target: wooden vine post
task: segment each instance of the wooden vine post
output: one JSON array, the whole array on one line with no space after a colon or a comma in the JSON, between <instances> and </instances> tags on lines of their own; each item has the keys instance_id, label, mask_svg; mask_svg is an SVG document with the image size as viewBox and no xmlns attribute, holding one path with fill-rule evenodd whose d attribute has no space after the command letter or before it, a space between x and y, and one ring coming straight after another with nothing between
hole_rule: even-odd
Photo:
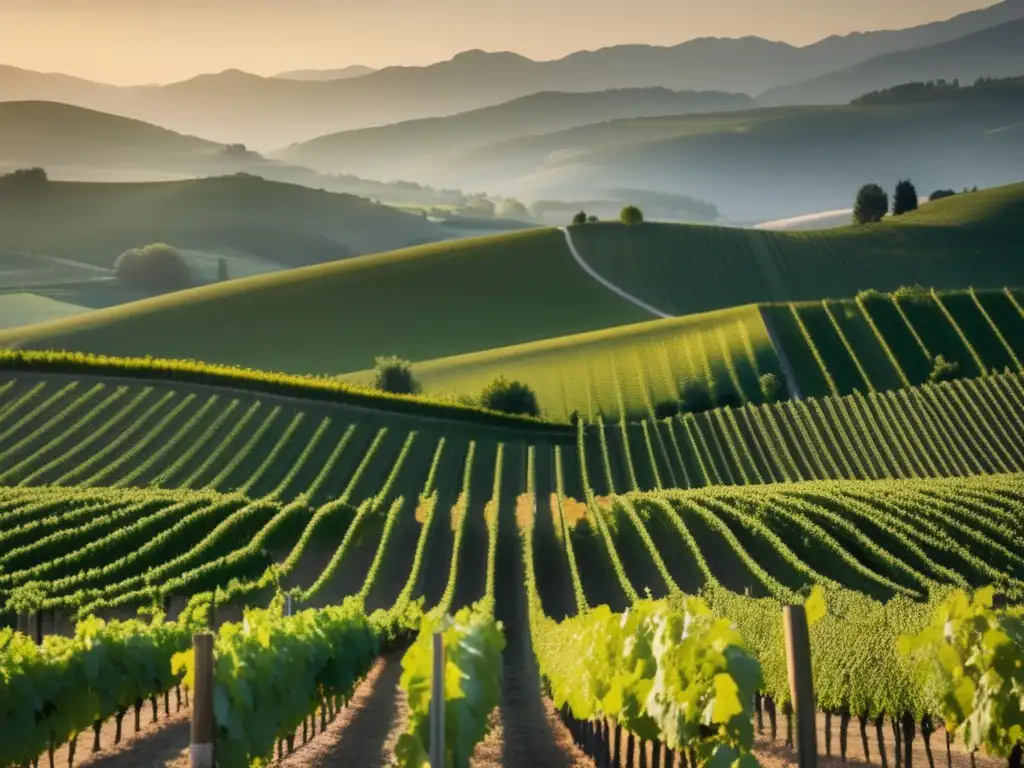
<instances>
[{"instance_id":1,"label":"wooden vine post","mask_svg":"<svg viewBox=\"0 0 1024 768\"><path fill-rule=\"evenodd\" d=\"M430 713L430 762L432 766L446 766L445 733L445 693L444 688L446 660L443 633L439 631L433 634L433 656Z\"/></svg>"},{"instance_id":2,"label":"wooden vine post","mask_svg":"<svg viewBox=\"0 0 1024 768\"><path fill-rule=\"evenodd\" d=\"M214 734L213 690L214 670L213 646L214 636L209 633L196 633L193 638L194 648L194 674L193 707L191 725L190 768L214 768Z\"/></svg>"},{"instance_id":3,"label":"wooden vine post","mask_svg":"<svg viewBox=\"0 0 1024 768\"><path fill-rule=\"evenodd\" d=\"M796 717L796 734L795 745L797 750L799 768L817 768L816 718L808 624L805 608L801 605L789 605L783 607L783 618L789 685L793 711Z\"/></svg>"}]
</instances>

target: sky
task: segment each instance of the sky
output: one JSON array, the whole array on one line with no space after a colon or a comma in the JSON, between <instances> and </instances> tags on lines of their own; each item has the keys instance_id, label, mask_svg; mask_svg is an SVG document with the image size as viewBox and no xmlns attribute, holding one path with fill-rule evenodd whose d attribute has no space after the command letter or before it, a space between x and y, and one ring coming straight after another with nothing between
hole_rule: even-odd
<instances>
[{"instance_id":1,"label":"sky","mask_svg":"<svg viewBox=\"0 0 1024 768\"><path fill-rule=\"evenodd\" d=\"M554 59L574 51L627 43L670 45L701 36L741 37L750 34L803 46L829 35L861 30L913 26L994 4L995 0L926 0L897 3L886 0L631 0L399 0L0 0L0 63L41 71L55 71L118 84L168 82L232 67L268 76L290 69L430 64L469 49L514 51L534 59Z\"/></svg>"}]
</instances>

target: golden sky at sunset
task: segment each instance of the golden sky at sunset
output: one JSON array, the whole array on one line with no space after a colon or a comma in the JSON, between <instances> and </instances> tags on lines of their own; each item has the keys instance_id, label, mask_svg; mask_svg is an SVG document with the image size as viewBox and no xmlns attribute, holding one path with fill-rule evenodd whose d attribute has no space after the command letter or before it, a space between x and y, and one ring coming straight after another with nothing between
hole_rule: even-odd
<instances>
[{"instance_id":1,"label":"golden sky at sunset","mask_svg":"<svg viewBox=\"0 0 1024 768\"><path fill-rule=\"evenodd\" d=\"M234 67L266 75L297 68L333 68L357 63L377 67L395 64L424 64L445 59L465 49L510 50L538 59L556 58L576 50L632 42L671 45L694 37L755 35L802 45L829 35L871 28L898 28L943 18L992 4L993 0L915 0L898 4L885 0L636 0L626 3L595 0L430 0L172 0L0 0L0 63L44 71L57 71L115 83L164 82Z\"/></svg>"}]
</instances>

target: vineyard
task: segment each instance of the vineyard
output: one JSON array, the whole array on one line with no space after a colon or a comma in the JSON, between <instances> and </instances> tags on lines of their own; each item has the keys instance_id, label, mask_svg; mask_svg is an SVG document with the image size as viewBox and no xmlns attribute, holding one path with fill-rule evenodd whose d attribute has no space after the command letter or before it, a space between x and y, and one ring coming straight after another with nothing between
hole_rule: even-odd
<instances>
[{"instance_id":1,"label":"vineyard","mask_svg":"<svg viewBox=\"0 0 1024 768\"><path fill-rule=\"evenodd\" d=\"M72 720L39 719L27 728L16 700L0 696L0 741L16 745L0 761L14 766L70 739L85 760L91 727L100 759L111 738L103 722L151 698L154 713L193 685L188 649L193 628L213 625L217 659L234 659L255 675L244 685L219 660L216 681L232 711L218 740L228 765L300 749L306 740L344 732L345 704L402 687L401 716L372 730L371 748L415 765L429 749L429 638L435 628L443 629L451 664L475 681L470 698L445 684L453 712L447 744L476 765L546 764L555 759L587 760L608 717L646 749L751 749L753 736L733 718L767 718L781 740L789 694L778 610L821 587L828 613L812 630L819 710L900 720L906 712L940 715L932 690L917 679L898 649L900 636L925 632L936 606L952 590L993 586L1010 601L1024 599L1024 555L1019 546L1024 489L1024 377L1010 373L883 392L819 397L657 418L642 376L630 387L611 376L616 401L646 402L644 419L603 418L601 410L583 411L577 430L432 405L382 401L379 409L339 397L261 392L241 378L235 386L95 373L83 366L81 374L8 371L0 382L0 621L27 634L0 634L0 670L75 712ZM615 643L663 622L677 629L685 616L706 616L708 638L718 637L714 618L727 617L762 670L754 701L721 723L721 742L697 728L684 738L668 737L667 721L567 695L579 688L566 637L598 633L631 605L634 619ZM104 673L86 662L96 647L118 648L139 637L137 667ZM676 680L677 694L714 695L695 676ZM536 685L538 668L570 729L562 725ZM527 721L549 736L521 741L512 734ZM284 647L308 649L280 670L274 660ZM107 692L102 674L137 683ZM59 658L76 658L73 674L54 672ZM151 625L132 618L141 610L168 622ZM296 613L281 615L283 589ZM140 684L147 664L161 676ZM398 679L396 650L408 647ZM72 697L93 690L95 705ZM851 668L847 648L862 648Z\"/></svg>"},{"instance_id":2,"label":"vineyard","mask_svg":"<svg viewBox=\"0 0 1024 768\"><path fill-rule=\"evenodd\" d=\"M1003 371L1021 372L1024 349L1024 295L1015 290L937 292L924 289L902 289L892 294L865 292L851 300L767 306L762 309L778 336L782 348L793 366L800 391L808 395L848 394L854 391L868 392L915 386L928 382L938 357L956 366L955 373L965 379Z\"/></svg>"},{"instance_id":3,"label":"vineyard","mask_svg":"<svg viewBox=\"0 0 1024 768\"><path fill-rule=\"evenodd\" d=\"M536 391L540 405L547 418L565 421L574 410L593 421L597 413L636 420L644 419L654 406L677 401L682 383L711 376L727 383L742 401L762 402L759 378L764 373L781 374L778 359L758 308L750 306L689 316L647 322L413 364L412 370L428 393L476 394L500 374L527 382ZM372 380L372 371L345 375L341 379L364 384Z\"/></svg>"}]
</instances>

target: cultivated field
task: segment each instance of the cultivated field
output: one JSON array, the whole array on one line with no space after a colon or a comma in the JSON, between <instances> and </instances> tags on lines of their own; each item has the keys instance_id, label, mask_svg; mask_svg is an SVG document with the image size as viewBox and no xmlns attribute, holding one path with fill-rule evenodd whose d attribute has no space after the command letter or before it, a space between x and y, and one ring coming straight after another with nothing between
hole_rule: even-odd
<instances>
[{"instance_id":1,"label":"cultivated field","mask_svg":"<svg viewBox=\"0 0 1024 768\"><path fill-rule=\"evenodd\" d=\"M682 384L711 377L723 382L744 401L761 402L759 377L765 373L780 373L777 357L757 306L734 309L630 325L418 363L411 367L426 392L435 394L476 395L499 374L524 381L536 391L542 411L548 419L566 421L573 410L593 422L600 413L606 418L642 419L655 413L655 405L677 401ZM343 380L366 384L372 380L371 370L343 376Z\"/></svg>"},{"instance_id":2,"label":"cultivated field","mask_svg":"<svg viewBox=\"0 0 1024 768\"><path fill-rule=\"evenodd\" d=\"M426 403L400 413L385 401L375 409L328 401L169 381L67 373L63 374L8 372L0 383L0 610L11 625L26 611L41 612L43 633L67 633L75 613L119 618L156 603L178 617L190 603L213 599L217 624L240 620L242 606L266 605L278 584L291 590L299 608L335 605L351 594L367 609L400 615L420 599L425 607L450 612L487 597L509 633L505 657L506 694L498 714L505 724L480 745L479 765L529 765L541 760L581 760L554 716L543 714L532 650L544 664L550 623L604 603L620 610L645 595L700 594L745 631L766 668L764 695L782 698L775 639L752 632L757 623L815 583L827 589L832 620L854 633L851 617L888 613L904 631L927 624L931 599L949 588L996 584L1010 597L1024 594L1024 556L1006 533L1021 527L1014 514L1024 498L1024 385L1015 374L888 393L739 408L659 421L581 423L579 430L467 416L456 422ZM405 723L403 704L396 698L392 715L354 715L369 731L362 742L344 731L317 747L337 759L382 766ZM886 708L886 695L865 669L828 691L837 696L851 686L868 706ZM393 657L368 679L361 697L394 697ZM171 717L152 747L179 755L188 742ZM875 663L893 664L895 636L879 631ZM528 721L539 731L530 743L511 748Z\"/></svg>"},{"instance_id":3,"label":"cultivated field","mask_svg":"<svg viewBox=\"0 0 1024 768\"><path fill-rule=\"evenodd\" d=\"M938 356L957 366L956 375L969 378L1005 371L1024 372L1024 295L1017 289L941 292L923 289L904 289L892 294L866 292L850 300L793 303L762 308L795 372L800 391L809 395L840 394L886 390L917 385L928 381Z\"/></svg>"},{"instance_id":4,"label":"cultivated field","mask_svg":"<svg viewBox=\"0 0 1024 768\"><path fill-rule=\"evenodd\" d=\"M301 373L363 371L375 355L393 353L417 359L427 397L376 394L338 380L216 368L199 363L8 352L0 356L0 622L54 637L42 645L0 628L0 663L45 703L31 711L11 696L0 700L0 764L16 766L93 728L96 765L181 764L189 741L168 703L180 681L167 660L188 647L195 622L219 625L218 655L251 654L261 684L249 690L229 674L219 687L240 727L218 730L219 749L260 740L262 757L277 744L280 763L388 765L422 719L426 629L400 674L397 654L416 634L420 608L434 617L469 607L490 639L470 639L480 653L452 655L456 666L487 656L464 696L447 696L481 735L473 766L592 765L573 743L595 753L604 712L633 734L623 765L659 765L673 728L639 724L610 696L596 706L575 675L602 674L599 644L621 642L630 654L656 653L613 609L647 616L659 596L678 621L689 597L700 594L712 616L728 618L763 673L738 711L765 724L757 756L788 755L775 716L791 721L780 607L805 600L826 613L810 634L818 706L829 734L836 714L844 756L850 722L861 722L861 756L869 761L867 723L876 726L872 750L896 751L910 768L916 727L942 738L940 697L899 652L899 637L921 632L951 590L992 586L1014 604L1024 598L1020 508L1024 500L1024 314L1010 253L1008 216L1020 195L978 193L985 215L945 218L938 204L904 223L800 235L693 228L590 226L573 229L591 266L625 290L672 311L749 292L745 306L657 321L582 271L554 229L419 248L241 280L0 334L1 345L199 358ZM437 397L440 392L476 390L499 373L531 380L548 420L500 414ZM93 680L86 700L59 685L95 648L80 634L103 630L114 661L137 660L108 674L129 686L109 695ZM131 751L104 751L126 712L162 695L166 718ZM732 241L700 274L664 257L668 234ZM679 409L679 385L710 377L737 396L736 406L694 413ZM927 271L930 285L958 284L954 292L860 293L856 299L821 302L822 286L894 288ZM126 619L140 610L164 610L173 624L80 623L78 640L64 640L76 618ZM785 373L793 398L765 404L758 377ZM938 355L961 366L955 380L927 383ZM284 589L300 612L292 617L242 611L280 603ZM847 238L816 287L808 264ZM750 251L751 238L792 238L789 251ZM948 765L992 764L952 747ZM57 648L73 648L74 663L57 669ZM627 259L612 255L639 242L648 242ZM563 724L545 693L566 706Z\"/></svg>"}]
</instances>

